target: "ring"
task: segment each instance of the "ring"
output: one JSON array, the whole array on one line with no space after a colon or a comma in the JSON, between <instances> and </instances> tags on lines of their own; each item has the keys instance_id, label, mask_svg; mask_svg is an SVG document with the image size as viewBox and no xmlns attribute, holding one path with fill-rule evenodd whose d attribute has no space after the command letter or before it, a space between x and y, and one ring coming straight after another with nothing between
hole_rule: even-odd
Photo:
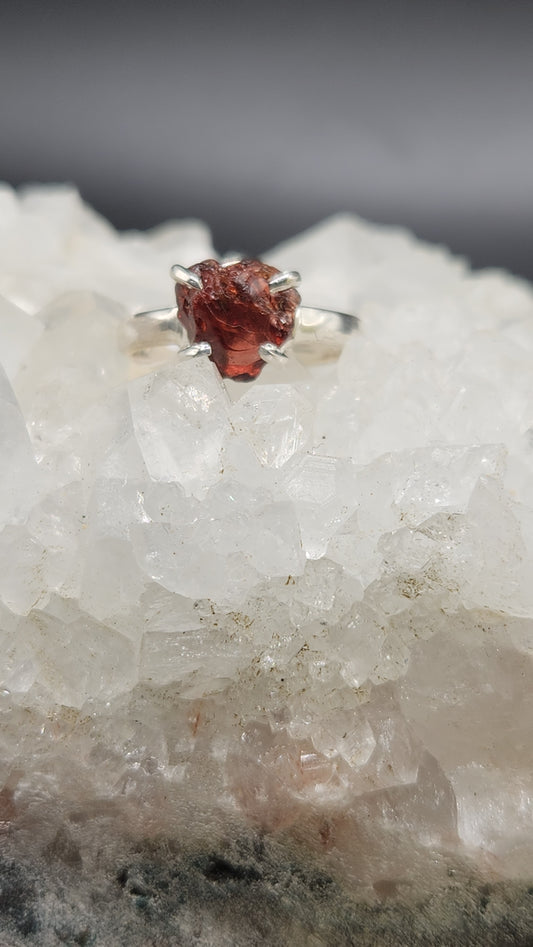
<instances>
[{"instance_id":1,"label":"ring","mask_svg":"<svg viewBox=\"0 0 533 947\"><path fill-rule=\"evenodd\" d=\"M220 262L210 259L186 268L177 264L171 267L170 274L176 284L176 306L137 313L133 318L135 340L129 351L138 354L153 346L170 345L177 347L180 357L208 356L215 364L222 377L248 382L258 377L265 363L286 358L290 351L304 364L317 364L337 359L347 336L359 328L359 319L354 315L300 305L301 298L296 288L302 280L296 271L281 271L256 259L237 259L233 257Z\"/></svg>"}]
</instances>

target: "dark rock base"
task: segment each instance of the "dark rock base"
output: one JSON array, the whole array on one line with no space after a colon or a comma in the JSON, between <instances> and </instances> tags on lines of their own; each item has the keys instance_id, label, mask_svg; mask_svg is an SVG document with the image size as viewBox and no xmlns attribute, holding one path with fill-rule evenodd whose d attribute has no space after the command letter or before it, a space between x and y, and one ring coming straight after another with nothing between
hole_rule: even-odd
<instances>
[{"instance_id":1,"label":"dark rock base","mask_svg":"<svg viewBox=\"0 0 533 947\"><path fill-rule=\"evenodd\" d=\"M0 863L0 947L24 945L86 947L252 947L289 945L293 947L390 947L438 947L504 947L533 945L533 885L505 882L486 884L469 869L450 869L449 882L430 896L418 897L399 892L394 883L381 883L373 901L363 892L348 892L340 883L301 853L296 857L287 844L268 838L250 837L221 846L191 850L169 840L144 842L111 854L105 842L87 867L73 839L61 828L47 849L34 858L16 856L11 840L5 837Z\"/></svg>"}]
</instances>

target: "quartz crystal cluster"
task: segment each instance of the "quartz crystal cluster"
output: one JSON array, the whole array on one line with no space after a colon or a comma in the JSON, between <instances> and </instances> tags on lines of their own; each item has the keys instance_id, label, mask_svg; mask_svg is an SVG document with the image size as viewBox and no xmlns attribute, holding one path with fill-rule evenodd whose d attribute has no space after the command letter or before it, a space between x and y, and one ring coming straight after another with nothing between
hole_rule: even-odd
<instances>
[{"instance_id":1,"label":"quartz crystal cluster","mask_svg":"<svg viewBox=\"0 0 533 947\"><path fill-rule=\"evenodd\" d=\"M210 945L531 944L533 916L533 293L526 284L500 271L472 273L465 262L404 232L339 215L265 255L268 265L301 271L304 303L358 314L362 329L348 338L338 359L306 367L293 358L266 368L254 384L224 382L210 359L179 360L164 346L144 356L128 355L134 311L173 304L169 266L215 257L207 228L196 222L168 223L146 234L118 234L67 188L31 188L20 194L0 189L0 944Z\"/></svg>"}]
</instances>

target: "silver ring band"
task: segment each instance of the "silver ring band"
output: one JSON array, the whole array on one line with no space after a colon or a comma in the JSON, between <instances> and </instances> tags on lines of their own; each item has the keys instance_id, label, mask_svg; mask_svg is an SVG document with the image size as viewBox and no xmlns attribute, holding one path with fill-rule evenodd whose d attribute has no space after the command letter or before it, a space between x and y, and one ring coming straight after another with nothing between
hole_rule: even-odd
<instances>
[{"instance_id":1,"label":"silver ring band","mask_svg":"<svg viewBox=\"0 0 533 947\"><path fill-rule=\"evenodd\" d=\"M358 316L320 308L301 306L297 311L293 337L283 345L284 352L293 354L301 363L308 365L325 363L338 358L348 336L357 331L361 325ZM186 332L178 317L178 307L151 310L137 313L130 322L134 336L129 348L130 354L140 354L151 348L162 346L179 350L189 347Z\"/></svg>"}]
</instances>

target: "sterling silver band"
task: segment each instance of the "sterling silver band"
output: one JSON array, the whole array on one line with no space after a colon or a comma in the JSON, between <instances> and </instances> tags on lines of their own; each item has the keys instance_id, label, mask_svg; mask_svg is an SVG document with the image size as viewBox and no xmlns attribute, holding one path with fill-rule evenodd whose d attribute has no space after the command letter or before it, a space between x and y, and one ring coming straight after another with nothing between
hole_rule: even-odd
<instances>
[{"instance_id":1,"label":"sterling silver band","mask_svg":"<svg viewBox=\"0 0 533 947\"><path fill-rule=\"evenodd\" d=\"M358 330L360 322L357 316L325 309L302 306L297 311L293 337L282 346L283 353L293 355L302 363L308 365L326 363L338 358L348 336ZM178 350L190 356L204 354L203 343L196 346L190 346L184 328L179 320L177 307L151 310L138 313L132 318L133 339L129 347L130 354L140 354L151 348L162 346Z\"/></svg>"}]
</instances>

